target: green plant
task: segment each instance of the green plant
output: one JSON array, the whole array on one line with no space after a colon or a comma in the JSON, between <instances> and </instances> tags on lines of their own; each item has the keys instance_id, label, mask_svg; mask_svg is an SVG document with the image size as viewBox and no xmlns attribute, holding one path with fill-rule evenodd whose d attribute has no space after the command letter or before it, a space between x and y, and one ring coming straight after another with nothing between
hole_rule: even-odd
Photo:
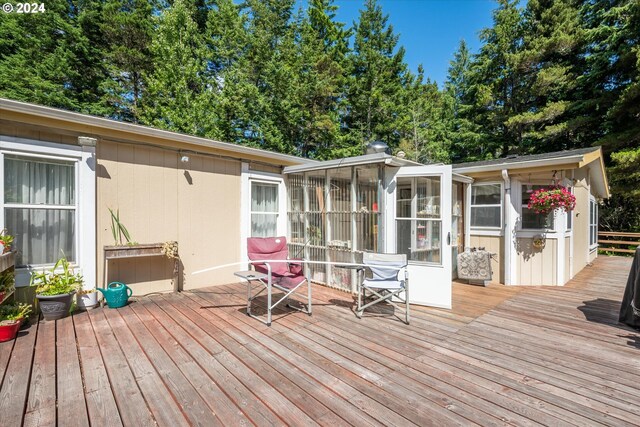
<instances>
[{"instance_id":1,"label":"green plant","mask_svg":"<svg viewBox=\"0 0 640 427\"><path fill-rule=\"evenodd\" d=\"M132 242L130 234L126 227L121 222L119 216L119 208L115 212L109 207L109 211L111 215L111 229L115 244L116 245L123 245L123 236L126 241L125 245L133 245L137 243L133 241Z\"/></svg>"},{"instance_id":2,"label":"green plant","mask_svg":"<svg viewBox=\"0 0 640 427\"><path fill-rule=\"evenodd\" d=\"M84 280L81 274L76 274L65 257L61 257L51 269L40 272L33 272L31 276L31 286L36 286L36 294L46 296L67 294L81 289Z\"/></svg>"},{"instance_id":3,"label":"green plant","mask_svg":"<svg viewBox=\"0 0 640 427\"><path fill-rule=\"evenodd\" d=\"M14 289L15 283L15 273L12 271L5 271L1 273L0 274L0 292L5 291L10 291Z\"/></svg>"},{"instance_id":4,"label":"green plant","mask_svg":"<svg viewBox=\"0 0 640 427\"><path fill-rule=\"evenodd\" d=\"M4 245L4 249L2 253L5 253L10 251L11 250L11 246L14 240L14 236L10 235L6 229L3 229L0 233L0 244Z\"/></svg>"},{"instance_id":5,"label":"green plant","mask_svg":"<svg viewBox=\"0 0 640 427\"><path fill-rule=\"evenodd\" d=\"M22 318L26 318L31 311L32 308L30 304L21 304L17 303L15 304L11 304L0 306L0 321L13 321L18 320Z\"/></svg>"}]
</instances>

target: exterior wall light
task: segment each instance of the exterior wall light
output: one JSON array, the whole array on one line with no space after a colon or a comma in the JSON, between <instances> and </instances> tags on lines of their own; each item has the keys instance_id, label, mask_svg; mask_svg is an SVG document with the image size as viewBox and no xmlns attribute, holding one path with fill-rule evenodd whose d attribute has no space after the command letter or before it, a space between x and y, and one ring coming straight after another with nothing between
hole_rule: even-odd
<instances>
[{"instance_id":1,"label":"exterior wall light","mask_svg":"<svg viewBox=\"0 0 640 427\"><path fill-rule=\"evenodd\" d=\"M183 163L188 163L190 159L188 155L182 155L180 161Z\"/></svg>"}]
</instances>

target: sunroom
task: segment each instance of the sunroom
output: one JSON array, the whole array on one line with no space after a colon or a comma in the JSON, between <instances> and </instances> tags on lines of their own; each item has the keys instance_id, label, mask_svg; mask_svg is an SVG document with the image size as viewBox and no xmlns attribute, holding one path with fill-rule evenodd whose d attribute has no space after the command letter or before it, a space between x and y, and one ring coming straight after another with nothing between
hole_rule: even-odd
<instances>
[{"instance_id":1,"label":"sunroom","mask_svg":"<svg viewBox=\"0 0 640 427\"><path fill-rule=\"evenodd\" d=\"M408 254L411 287L410 298L411 303L451 308L451 282L454 271L454 260L458 252L469 246L468 221L465 221L465 195L469 194L470 178L453 173L450 165L435 164L425 165L388 154L382 145L370 147L367 155L310 164L285 167L284 171L288 198L287 212L290 254L320 263L310 265L312 281L354 292L357 278L356 271L348 265L361 262L363 251Z\"/></svg>"}]
</instances>

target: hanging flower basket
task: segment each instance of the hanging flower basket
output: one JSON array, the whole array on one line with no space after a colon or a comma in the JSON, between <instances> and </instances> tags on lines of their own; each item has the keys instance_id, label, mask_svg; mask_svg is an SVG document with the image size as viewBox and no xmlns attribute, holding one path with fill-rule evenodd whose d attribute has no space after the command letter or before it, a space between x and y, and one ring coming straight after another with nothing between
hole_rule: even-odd
<instances>
[{"instance_id":1,"label":"hanging flower basket","mask_svg":"<svg viewBox=\"0 0 640 427\"><path fill-rule=\"evenodd\" d=\"M547 214L557 209L561 209L568 212L575 208L576 200L575 196L564 187L562 186L552 186L554 187L543 188L535 191L531 194L528 205L528 208L539 214Z\"/></svg>"}]
</instances>

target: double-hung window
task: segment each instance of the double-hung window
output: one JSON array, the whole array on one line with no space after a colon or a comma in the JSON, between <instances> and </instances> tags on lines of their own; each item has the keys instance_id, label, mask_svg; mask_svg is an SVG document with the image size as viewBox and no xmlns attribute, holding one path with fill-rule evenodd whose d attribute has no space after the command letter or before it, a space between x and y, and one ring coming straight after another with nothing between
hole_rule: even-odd
<instances>
[{"instance_id":1,"label":"double-hung window","mask_svg":"<svg viewBox=\"0 0 640 427\"><path fill-rule=\"evenodd\" d=\"M596 248L598 244L598 205L594 197L591 196L589 199L589 248L592 250Z\"/></svg>"},{"instance_id":2,"label":"double-hung window","mask_svg":"<svg viewBox=\"0 0 640 427\"><path fill-rule=\"evenodd\" d=\"M251 181L251 237L273 237L277 236L277 228L279 211L278 184L258 181Z\"/></svg>"},{"instance_id":3,"label":"double-hung window","mask_svg":"<svg viewBox=\"0 0 640 427\"><path fill-rule=\"evenodd\" d=\"M470 224L472 228L481 228L500 229L502 225L502 186L498 183L490 183L485 184L476 184L472 185L472 191L470 208L471 210L471 219Z\"/></svg>"},{"instance_id":4,"label":"double-hung window","mask_svg":"<svg viewBox=\"0 0 640 427\"><path fill-rule=\"evenodd\" d=\"M15 236L14 247L19 250L16 262L17 266L34 266L52 264L63 255L70 261L76 261L77 183L76 162L51 158L8 154L4 156L4 188L3 203L4 223L10 234Z\"/></svg>"}]
</instances>

